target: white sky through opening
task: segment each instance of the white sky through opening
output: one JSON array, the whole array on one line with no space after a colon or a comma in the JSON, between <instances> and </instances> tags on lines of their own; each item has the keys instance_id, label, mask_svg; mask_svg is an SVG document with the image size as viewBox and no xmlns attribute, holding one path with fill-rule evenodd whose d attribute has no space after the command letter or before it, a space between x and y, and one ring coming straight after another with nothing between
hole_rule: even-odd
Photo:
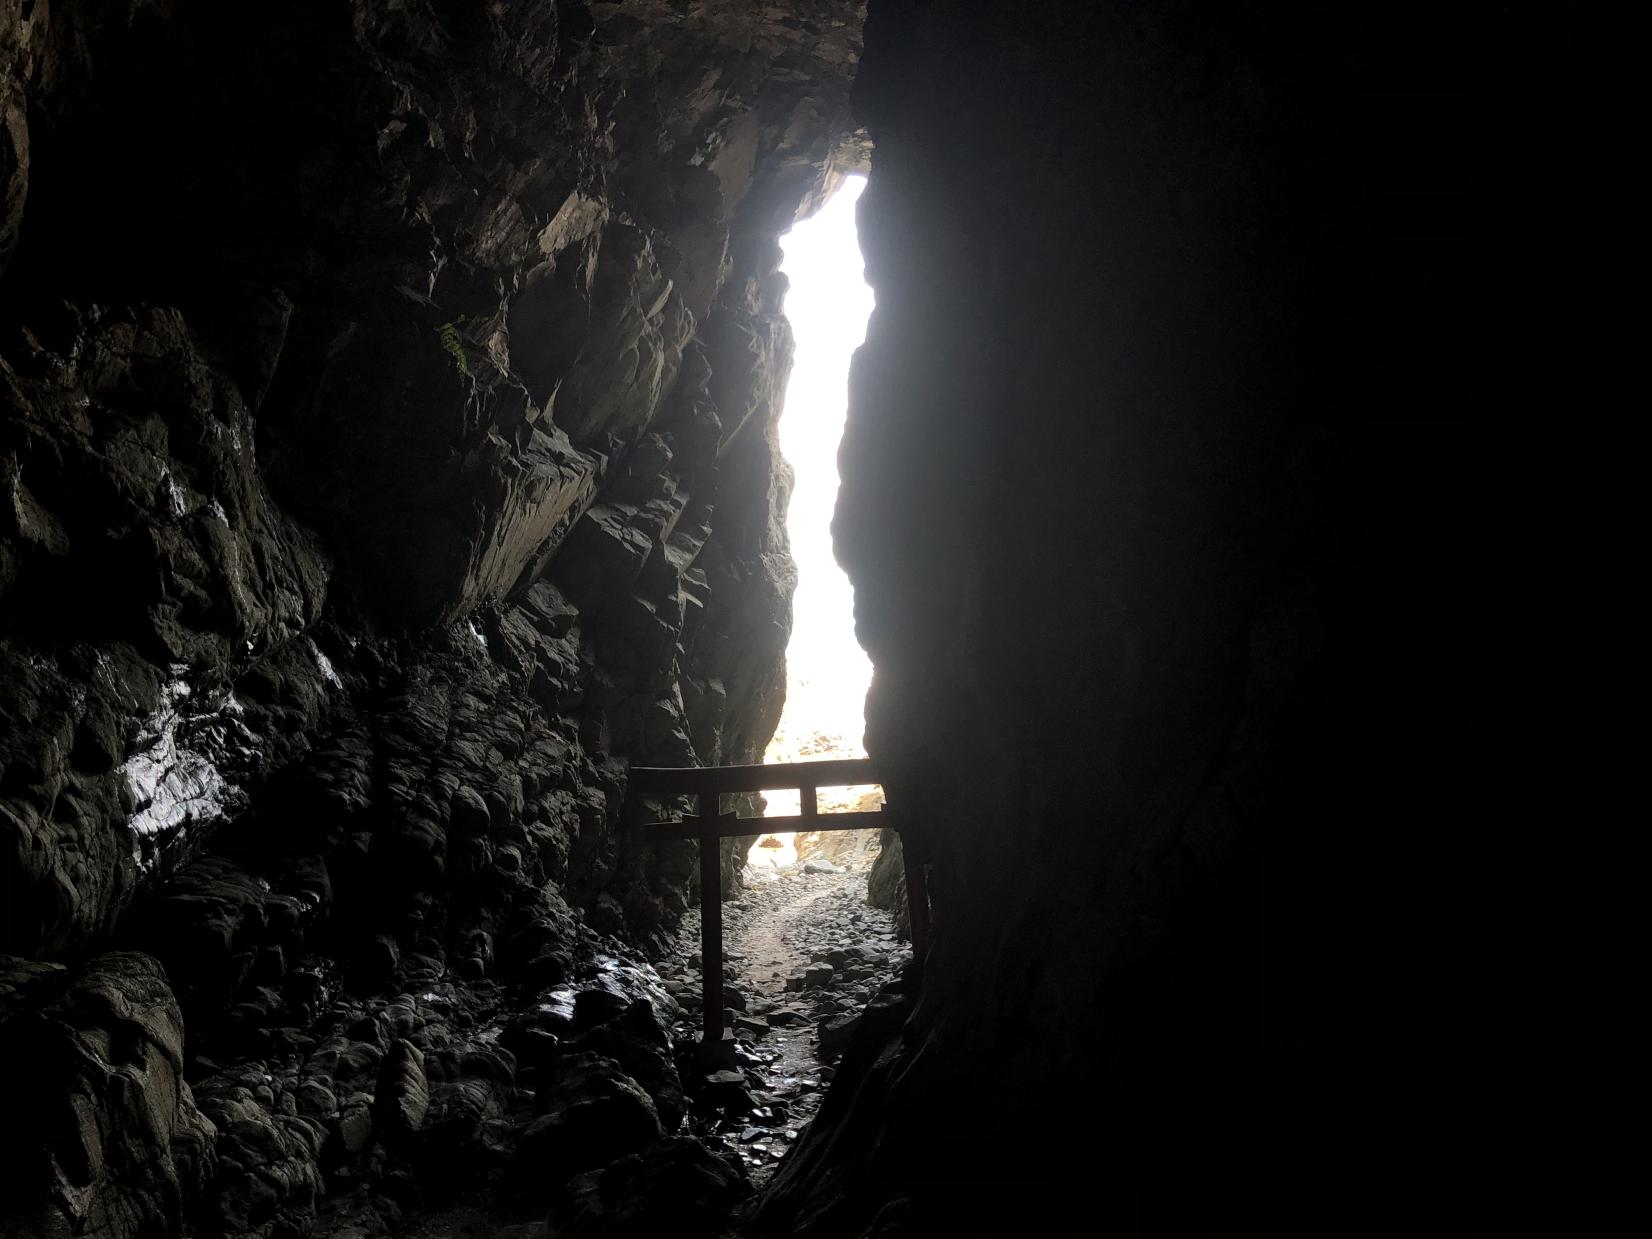
<instances>
[{"instance_id":1,"label":"white sky through opening","mask_svg":"<svg viewBox=\"0 0 1652 1239\"><path fill-rule=\"evenodd\" d=\"M781 451L796 473L787 519L788 538L799 571L792 633L787 651L787 697L779 727L764 757L769 762L863 756L864 704L872 666L853 635L853 588L833 556L830 529L839 483L837 455L847 413L847 386L851 355L863 340L874 297L865 280L855 225L855 204L865 186L864 177L851 177L821 210L782 237L783 271L791 281L785 308L795 336L795 355L780 426ZM821 811L848 807L863 789L821 789ZM798 813L796 793L769 793L769 816Z\"/></svg>"}]
</instances>

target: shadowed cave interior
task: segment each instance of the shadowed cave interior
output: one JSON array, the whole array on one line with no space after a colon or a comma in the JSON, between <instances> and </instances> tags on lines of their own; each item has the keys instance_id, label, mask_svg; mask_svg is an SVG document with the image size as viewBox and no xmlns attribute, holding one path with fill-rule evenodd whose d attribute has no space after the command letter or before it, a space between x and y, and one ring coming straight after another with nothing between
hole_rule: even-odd
<instances>
[{"instance_id":1,"label":"shadowed cave interior","mask_svg":"<svg viewBox=\"0 0 1652 1239\"><path fill-rule=\"evenodd\" d=\"M1459 19L1168 0L1020 5L922 0L316 0L11 0L0 12L0 1238L853 1236L1604 1233L1644 1166L1644 866L1611 788L1640 758L1587 693L1622 682L1632 574L1608 534L1638 526L1633 454L1553 433L1579 409L1634 407L1611 387L1639 329L1617 302L1641 256L1623 32L1496 11ZM793 347L780 238L859 175L858 231L876 306L852 368L832 537L873 674L863 737L892 811L870 909L857 873L830 889L856 939L776 939L742 838L720 844L728 922L760 984L730 978L735 1065L712 1071L694 1043L696 844L648 837L631 769L760 763L781 719L796 581L780 435ZM902 943L900 847L925 857L932 922L922 951Z\"/></svg>"}]
</instances>

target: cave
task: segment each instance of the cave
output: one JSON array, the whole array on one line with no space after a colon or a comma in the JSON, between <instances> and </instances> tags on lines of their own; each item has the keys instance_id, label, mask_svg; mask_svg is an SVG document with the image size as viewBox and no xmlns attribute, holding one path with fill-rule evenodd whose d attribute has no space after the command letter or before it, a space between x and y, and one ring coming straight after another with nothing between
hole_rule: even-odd
<instances>
[{"instance_id":1,"label":"cave","mask_svg":"<svg viewBox=\"0 0 1652 1239\"><path fill-rule=\"evenodd\" d=\"M1632 422L1639 271L1632 38L1584 19L1119 0L603 0L9 0L0 11L0 1239L803 1236L1605 1233L1646 1165L1644 849L1627 787L1639 757L1619 714L1637 657ZM732 1066L709 1062L682 1021L702 881L694 843L654 836L631 770L761 764L783 710L795 587L780 436L793 349L780 237L864 175L856 217L875 308L852 367L832 536L873 676L862 739L889 805L881 859L890 948L837 1005L807 1121L788 1129L760 1057L781 1030L747 1018ZM901 941L890 869L927 877L923 940ZM724 840L705 863L734 902L755 837ZM751 1174L744 1127L774 1162Z\"/></svg>"}]
</instances>

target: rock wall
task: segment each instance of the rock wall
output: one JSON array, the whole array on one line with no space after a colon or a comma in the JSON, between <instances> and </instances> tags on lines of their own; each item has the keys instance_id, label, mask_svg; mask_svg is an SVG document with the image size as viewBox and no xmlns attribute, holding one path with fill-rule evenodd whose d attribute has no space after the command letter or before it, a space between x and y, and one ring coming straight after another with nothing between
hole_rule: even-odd
<instances>
[{"instance_id":1,"label":"rock wall","mask_svg":"<svg viewBox=\"0 0 1652 1239\"><path fill-rule=\"evenodd\" d=\"M920 839L931 863L934 929L916 1009L900 1033L850 1050L827 1105L763 1205L764 1233L808 1236L1059 1233L1217 1234L1273 1214L1279 1232L1399 1227L1403 1107L1420 1105L1419 1066L1472 1036L1472 940L1459 929L1470 844L1459 774L1475 710L1467 683L1468 381L1452 327L1471 318L1465 142L1482 96L1474 29L1347 18L1301 21L1281 6L873 4L855 100L876 152L859 222L877 306L853 372L835 543L856 588L857 630L876 667L866 733L907 845Z\"/></svg>"},{"instance_id":2,"label":"rock wall","mask_svg":"<svg viewBox=\"0 0 1652 1239\"><path fill-rule=\"evenodd\" d=\"M763 1201L758 1230L803 1236L1016 1233L1228 1234L1266 1219L1270 1232L1398 1234L1404 1192L1415 1230L1530 1232L1543 1191L1594 1208L1645 1162L1584 1109L1536 1120L1542 1094L1620 1098L1641 1077L1562 1025L1602 993L1633 993L1645 960L1607 938L1489 935L1463 894L1501 884L1557 902L1598 872L1642 875L1593 823L1633 821L1601 789L1639 756L1605 710L1530 682L1557 649L1573 682L1621 683L1633 574L1603 531L1637 528L1638 478L1613 486L1599 436L1573 461L1553 424L1574 411L1625 407L1610 361L1636 355L1638 319L1609 288L1637 255L1629 48L1622 31L1296 11L1289 5L873 0L861 70L857 5L826 0L499 4L420 0L228 5L201 0L17 0L0 6L0 387L0 1049L8 1063L0 1099L0 1235L303 1235L393 1233L441 1193L485 1182L518 1212L582 1235L679 1223L718 1228L749 1185L678 1127L687 1088L668 1038L672 1001L626 960L694 896L689 849L639 847L625 764L755 758L777 717L790 571L778 520L788 484L772 444L787 351L774 236L876 142L861 234L879 304L855 372L837 536L877 674L867 732L906 840L928 860L935 923L923 974L869 1005L819 1113ZM1552 586L1588 618L1498 645ZM1477 778L1497 713L1520 724L1521 770ZM1544 461L1504 465L1509 415L1537 403ZM1503 787L1519 795L1486 840L1465 830ZM1455 1188L1460 1211L1417 1213L1417 1183ZM1511 707L1472 671L1477 654L1524 691ZM1478 986L1480 1037L1515 1054L1466 1062ZM1559 1141L1588 1150L1589 1179L1560 1172ZM1533 1030L1576 1052L1540 1070ZM1586 501L1550 492L1562 472L1591 480ZM1490 404L1498 424L1470 435L1463 414ZM1475 486L1488 473L1513 480L1493 504Z\"/></svg>"},{"instance_id":3,"label":"rock wall","mask_svg":"<svg viewBox=\"0 0 1652 1239\"><path fill-rule=\"evenodd\" d=\"M790 481L775 440L791 349L776 236L864 160L847 107L861 19L856 4L474 4L449 0L228 7L199 0L34 1L0 7L0 486L0 947L32 978L6 990L6 1044L57 1021L129 1066L85 1062L62 1076L80 1128L134 1143L102 1154L72 1132L9 1157L4 1233L300 1233L326 1192L385 1171L374 1150L497 1164L521 1133L500 1117L531 1076L536 1032L518 1028L515 1056L492 1047L522 1002L543 1013L611 976L622 944L651 949L696 894L690 845L643 845L625 795L627 762L692 765L758 760L779 716L794 575L782 526ZM109 1081L139 1072L140 1093Z\"/></svg>"}]
</instances>

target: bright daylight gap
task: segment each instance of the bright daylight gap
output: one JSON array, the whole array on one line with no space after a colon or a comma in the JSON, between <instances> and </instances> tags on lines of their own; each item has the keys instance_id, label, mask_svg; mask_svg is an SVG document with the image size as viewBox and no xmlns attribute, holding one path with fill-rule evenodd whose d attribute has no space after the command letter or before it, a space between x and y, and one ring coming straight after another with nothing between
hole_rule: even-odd
<instances>
[{"instance_id":1,"label":"bright daylight gap","mask_svg":"<svg viewBox=\"0 0 1652 1239\"><path fill-rule=\"evenodd\" d=\"M768 763L863 757L864 703L873 668L854 636L852 586L833 556L830 527L839 485L837 455L846 420L848 376L852 353L863 340L874 294L864 280L854 210L866 183L864 177L851 177L813 217L798 224L782 238L783 271L791 281L785 309L794 331L795 355L780 426L781 450L796 474L786 525L798 576L792 632L787 650L787 695L781 720L763 759ZM767 835L750 851L750 865L759 870L791 864L798 859L793 835ZM830 813L882 803L874 788L822 789L818 800L821 813ZM800 812L797 792L768 793L768 817Z\"/></svg>"}]
</instances>

